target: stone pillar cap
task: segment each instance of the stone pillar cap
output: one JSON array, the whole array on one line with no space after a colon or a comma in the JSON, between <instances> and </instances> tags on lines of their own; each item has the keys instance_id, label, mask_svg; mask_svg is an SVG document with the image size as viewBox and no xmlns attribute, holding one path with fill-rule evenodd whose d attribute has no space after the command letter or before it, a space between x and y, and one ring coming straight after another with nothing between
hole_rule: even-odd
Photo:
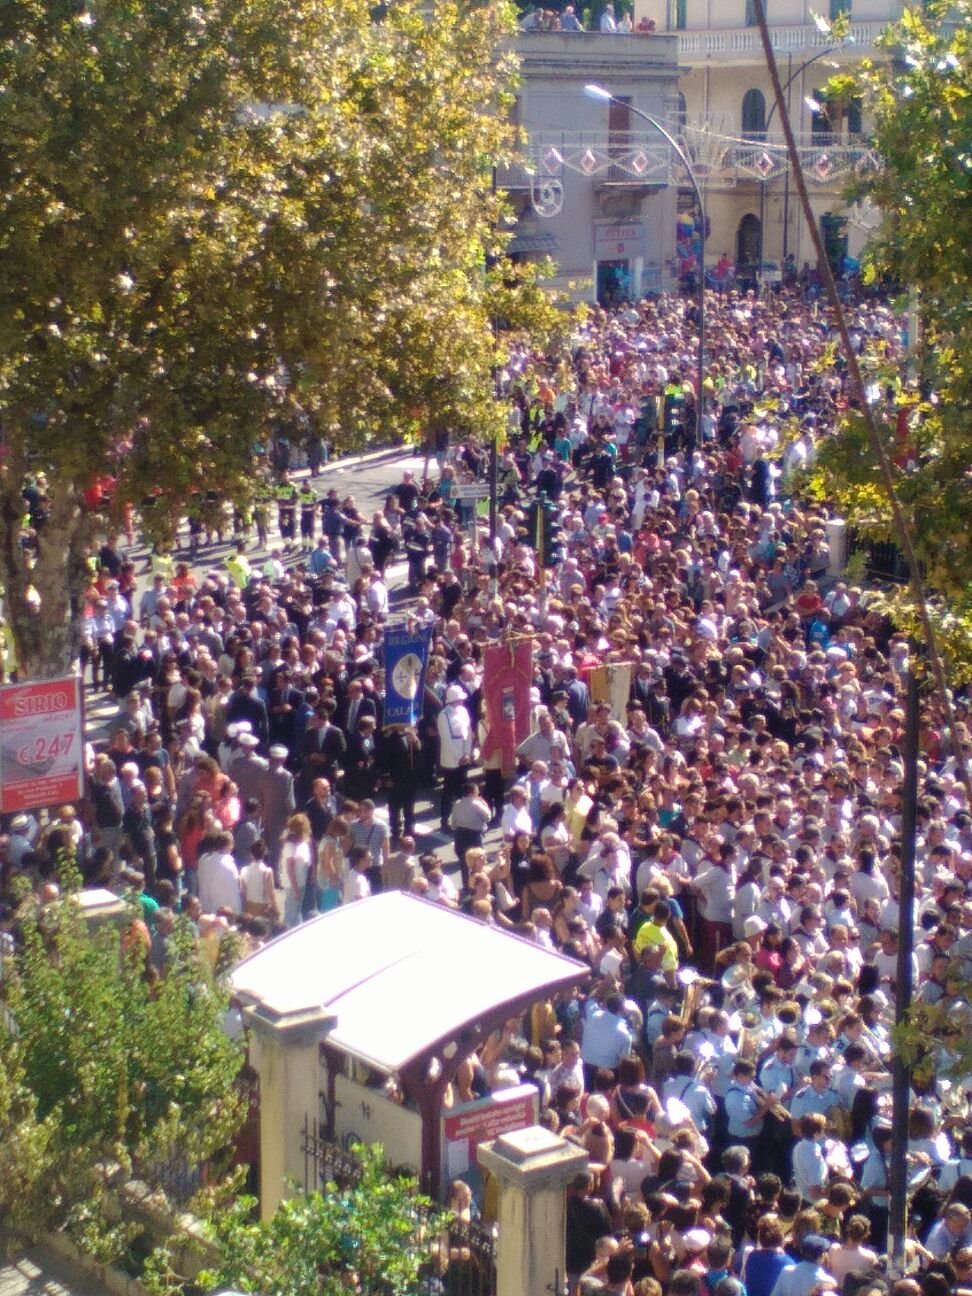
<instances>
[{"instance_id":1,"label":"stone pillar cap","mask_svg":"<svg viewBox=\"0 0 972 1296\"><path fill-rule=\"evenodd\" d=\"M524 1186L541 1186L548 1183L565 1184L585 1169L588 1163L588 1155L584 1149L541 1126L533 1126L503 1134L494 1139L478 1146L479 1162L503 1181Z\"/></svg>"}]
</instances>

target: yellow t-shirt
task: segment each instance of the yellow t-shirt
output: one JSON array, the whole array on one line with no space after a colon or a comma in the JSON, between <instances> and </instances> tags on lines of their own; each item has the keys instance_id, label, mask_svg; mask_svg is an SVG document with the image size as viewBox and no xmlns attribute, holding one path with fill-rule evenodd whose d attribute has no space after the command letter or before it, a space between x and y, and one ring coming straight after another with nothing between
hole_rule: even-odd
<instances>
[{"instance_id":1,"label":"yellow t-shirt","mask_svg":"<svg viewBox=\"0 0 972 1296\"><path fill-rule=\"evenodd\" d=\"M662 972L676 971L678 967L678 954L677 945L671 934L665 929L650 921L643 924L639 929L633 943L633 947L636 954L640 955L643 949L650 946L663 946L663 953L661 967Z\"/></svg>"}]
</instances>

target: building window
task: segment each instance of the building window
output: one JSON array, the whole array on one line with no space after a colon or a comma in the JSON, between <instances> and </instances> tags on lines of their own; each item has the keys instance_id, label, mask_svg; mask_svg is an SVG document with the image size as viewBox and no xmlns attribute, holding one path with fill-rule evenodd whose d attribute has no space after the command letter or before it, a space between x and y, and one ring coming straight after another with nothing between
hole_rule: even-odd
<instances>
[{"instance_id":1,"label":"building window","mask_svg":"<svg viewBox=\"0 0 972 1296\"><path fill-rule=\"evenodd\" d=\"M833 129L824 96L823 90L816 90L811 98L819 107L819 111L812 110L811 121L811 134L819 142L826 142L832 135Z\"/></svg>"},{"instance_id":2,"label":"building window","mask_svg":"<svg viewBox=\"0 0 972 1296\"><path fill-rule=\"evenodd\" d=\"M836 20L844 14L851 15L852 7L852 0L829 0L829 17L831 21Z\"/></svg>"},{"instance_id":3,"label":"building window","mask_svg":"<svg viewBox=\"0 0 972 1296\"><path fill-rule=\"evenodd\" d=\"M745 0L745 26L756 26L758 23L758 19L755 0ZM766 11L768 16L768 0L764 0L764 11Z\"/></svg>"},{"instance_id":4,"label":"building window","mask_svg":"<svg viewBox=\"0 0 972 1296\"><path fill-rule=\"evenodd\" d=\"M736 248L736 273L743 276L755 273L760 262L762 251L762 226L758 217L750 213L743 217L737 229Z\"/></svg>"},{"instance_id":5,"label":"building window","mask_svg":"<svg viewBox=\"0 0 972 1296\"><path fill-rule=\"evenodd\" d=\"M674 27L675 30L685 30L687 27L687 0L669 0L668 4L669 16L668 26L670 31Z\"/></svg>"},{"instance_id":6,"label":"building window","mask_svg":"<svg viewBox=\"0 0 972 1296\"><path fill-rule=\"evenodd\" d=\"M765 135L766 123L766 108L764 95L760 90L754 88L746 92L742 102L742 134L748 138L760 138Z\"/></svg>"},{"instance_id":7,"label":"building window","mask_svg":"<svg viewBox=\"0 0 972 1296\"><path fill-rule=\"evenodd\" d=\"M687 108L685 95L679 92L676 97L676 102L674 120L680 130L684 128L687 122Z\"/></svg>"}]
</instances>

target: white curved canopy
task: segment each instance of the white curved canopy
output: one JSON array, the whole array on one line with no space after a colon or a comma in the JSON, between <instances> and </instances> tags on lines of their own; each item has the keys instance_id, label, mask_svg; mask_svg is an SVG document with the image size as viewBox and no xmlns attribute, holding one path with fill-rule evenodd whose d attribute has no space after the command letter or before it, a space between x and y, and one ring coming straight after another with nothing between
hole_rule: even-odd
<instances>
[{"instance_id":1,"label":"white curved canopy","mask_svg":"<svg viewBox=\"0 0 972 1296\"><path fill-rule=\"evenodd\" d=\"M236 966L230 982L239 1000L282 1025L313 1015L333 1015L336 1020L327 1042L385 1072L396 1072L431 1049L507 1006L518 1011L529 1001L582 980L590 973L585 965L542 948L525 939L416 896L395 891L336 908L281 935Z\"/></svg>"}]
</instances>

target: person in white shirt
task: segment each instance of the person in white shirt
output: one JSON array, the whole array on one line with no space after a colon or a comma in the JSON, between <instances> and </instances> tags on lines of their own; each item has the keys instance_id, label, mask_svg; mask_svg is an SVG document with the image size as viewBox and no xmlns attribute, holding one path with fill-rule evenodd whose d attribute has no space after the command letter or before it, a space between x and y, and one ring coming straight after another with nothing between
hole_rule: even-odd
<instances>
[{"instance_id":1,"label":"person in white shirt","mask_svg":"<svg viewBox=\"0 0 972 1296\"><path fill-rule=\"evenodd\" d=\"M243 911L239 874L232 853L233 838L229 833L222 833L217 838L215 848L199 858L197 869L198 897L204 913L213 914L225 907L235 913Z\"/></svg>"},{"instance_id":2,"label":"person in white shirt","mask_svg":"<svg viewBox=\"0 0 972 1296\"><path fill-rule=\"evenodd\" d=\"M552 1098L556 1099L557 1091L561 1086L570 1085L576 1087L578 1093L583 1093L584 1088L582 1063L579 1042L569 1039L561 1045L561 1062L550 1071L548 1080Z\"/></svg>"},{"instance_id":3,"label":"person in white shirt","mask_svg":"<svg viewBox=\"0 0 972 1296\"><path fill-rule=\"evenodd\" d=\"M596 858L592 865L593 871L591 875L595 892L606 902L609 891L614 887L620 887L626 895L630 893L630 864L626 865L623 853L615 848L611 848ZM587 861L581 870L586 870L591 861Z\"/></svg>"},{"instance_id":4,"label":"person in white shirt","mask_svg":"<svg viewBox=\"0 0 972 1296\"><path fill-rule=\"evenodd\" d=\"M731 942L735 883L732 863L736 849L727 842L716 847L718 860L714 860L708 851L701 870L686 888L700 897L700 934L699 963L704 972L711 973L715 965L715 958L719 951Z\"/></svg>"},{"instance_id":5,"label":"person in white shirt","mask_svg":"<svg viewBox=\"0 0 972 1296\"><path fill-rule=\"evenodd\" d=\"M859 870L851 876L849 887L850 891L860 910L868 899L875 899L882 903L888 899L890 893L888 884L878 870L873 849L862 847L859 852Z\"/></svg>"},{"instance_id":6,"label":"person in white shirt","mask_svg":"<svg viewBox=\"0 0 972 1296\"><path fill-rule=\"evenodd\" d=\"M527 790L521 785L514 785L510 790L508 803L504 806L500 826L504 839L510 840L521 832L533 837L533 825L529 810L529 800Z\"/></svg>"},{"instance_id":7,"label":"person in white shirt","mask_svg":"<svg viewBox=\"0 0 972 1296\"><path fill-rule=\"evenodd\" d=\"M382 620L387 617L389 609L389 598L387 589L380 573L374 572L371 576L366 593L366 599L371 615L377 619Z\"/></svg>"},{"instance_id":8,"label":"person in white shirt","mask_svg":"<svg viewBox=\"0 0 972 1296\"><path fill-rule=\"evenodd\" d=\"M960 1177L972 1177L972 1129L966 1129L961 1135L960 1156L949 1159L941 1169L938 1181L939 1188L946 1194L950 1193Z\"/></svg>"},{"instance_id":9,"label":"person in white shirt","mask_svg":"<svg viewBox=\"0 0 972 1296\"><path fill-rule=\"evenodd\" d=\"M348 861L349 867L342 884L342 903L346 904L369 897L372 893L367 871L372 862L371 851L365 846L353 846L349 852Z\"/></svg>"},{"instance_id":10,"label":"person in white shirt","mask_svg":"<svg viewBox=\"0 0 972 1296\"><path fill-rule=\"evenodd\" d=\"M578 878L578 897L575 911L588 922L589 927L595 927L598 919L604 910L604 899L594 890L592 878Z\"/></svg>"},{"instance_id":11,"label":"person in white shirt","mask_svg":"<svg viewBox=\"0 0 972 1296\"><path fill-rule=\"evenodd\" d=\"M452 908L458 907L458 900L459 894L456 887L451 878L438 867L434 867L429 869L426 875L429 885L427 895L429 899Z\"/></svg>"},{"instance_id":12,"label":"person in white shirt","mask_svg":"<svg viewBox=\"0 0 972 1296\"><path fill-rule=\"evenodd\" d=\"M827 1125L826 1117L819 1113L813 1112L799 1118L801 1137L792 1150L792 1164L795 1187L799 1191L805 1206L812 1206L824 1193L828 1170L824 1156L823 1146Z\"/></svg>"},{"instance_id":13,"label":"person in white shirt","mask_svg":"<svg viewBox=\"0 0 972 1296\"><path fill-rule=\"evenodd\" d=\"M272 914L276 907L273 872L266 862L266 847L262 841L255 841L250 848L251 860L240 869L239 879L243 902L244 912L249 916L265 917Z\"/></svg>"},{"instance_id":14,"label":"person in white shirt","mask_svg":"<svg viewBox=\"0 0 972 1296\"><path fill-rule=\"evenodd\" d=\"M300 921L305 889L312 862L312 839L310 822L306 814L294 814L289 819L279 857L279 869L285 895L284 921L289 928Z\"/></svg>"},{"instance_id":15,"label":"person in white shirt","mask_svg":"<svg viewBox=\"0 0 972 1296\"><path fill-rule=\"evenodd\" d=\"M471 718L466 705L466 693L460 685L452 684L446 691L445 704L437 719L437 726L440 743L439 763L443 781L440 815L442 831L448 832L449 818L453 804L460 793L475 751L475 743Z\"/></svg>"}]
</instances>

